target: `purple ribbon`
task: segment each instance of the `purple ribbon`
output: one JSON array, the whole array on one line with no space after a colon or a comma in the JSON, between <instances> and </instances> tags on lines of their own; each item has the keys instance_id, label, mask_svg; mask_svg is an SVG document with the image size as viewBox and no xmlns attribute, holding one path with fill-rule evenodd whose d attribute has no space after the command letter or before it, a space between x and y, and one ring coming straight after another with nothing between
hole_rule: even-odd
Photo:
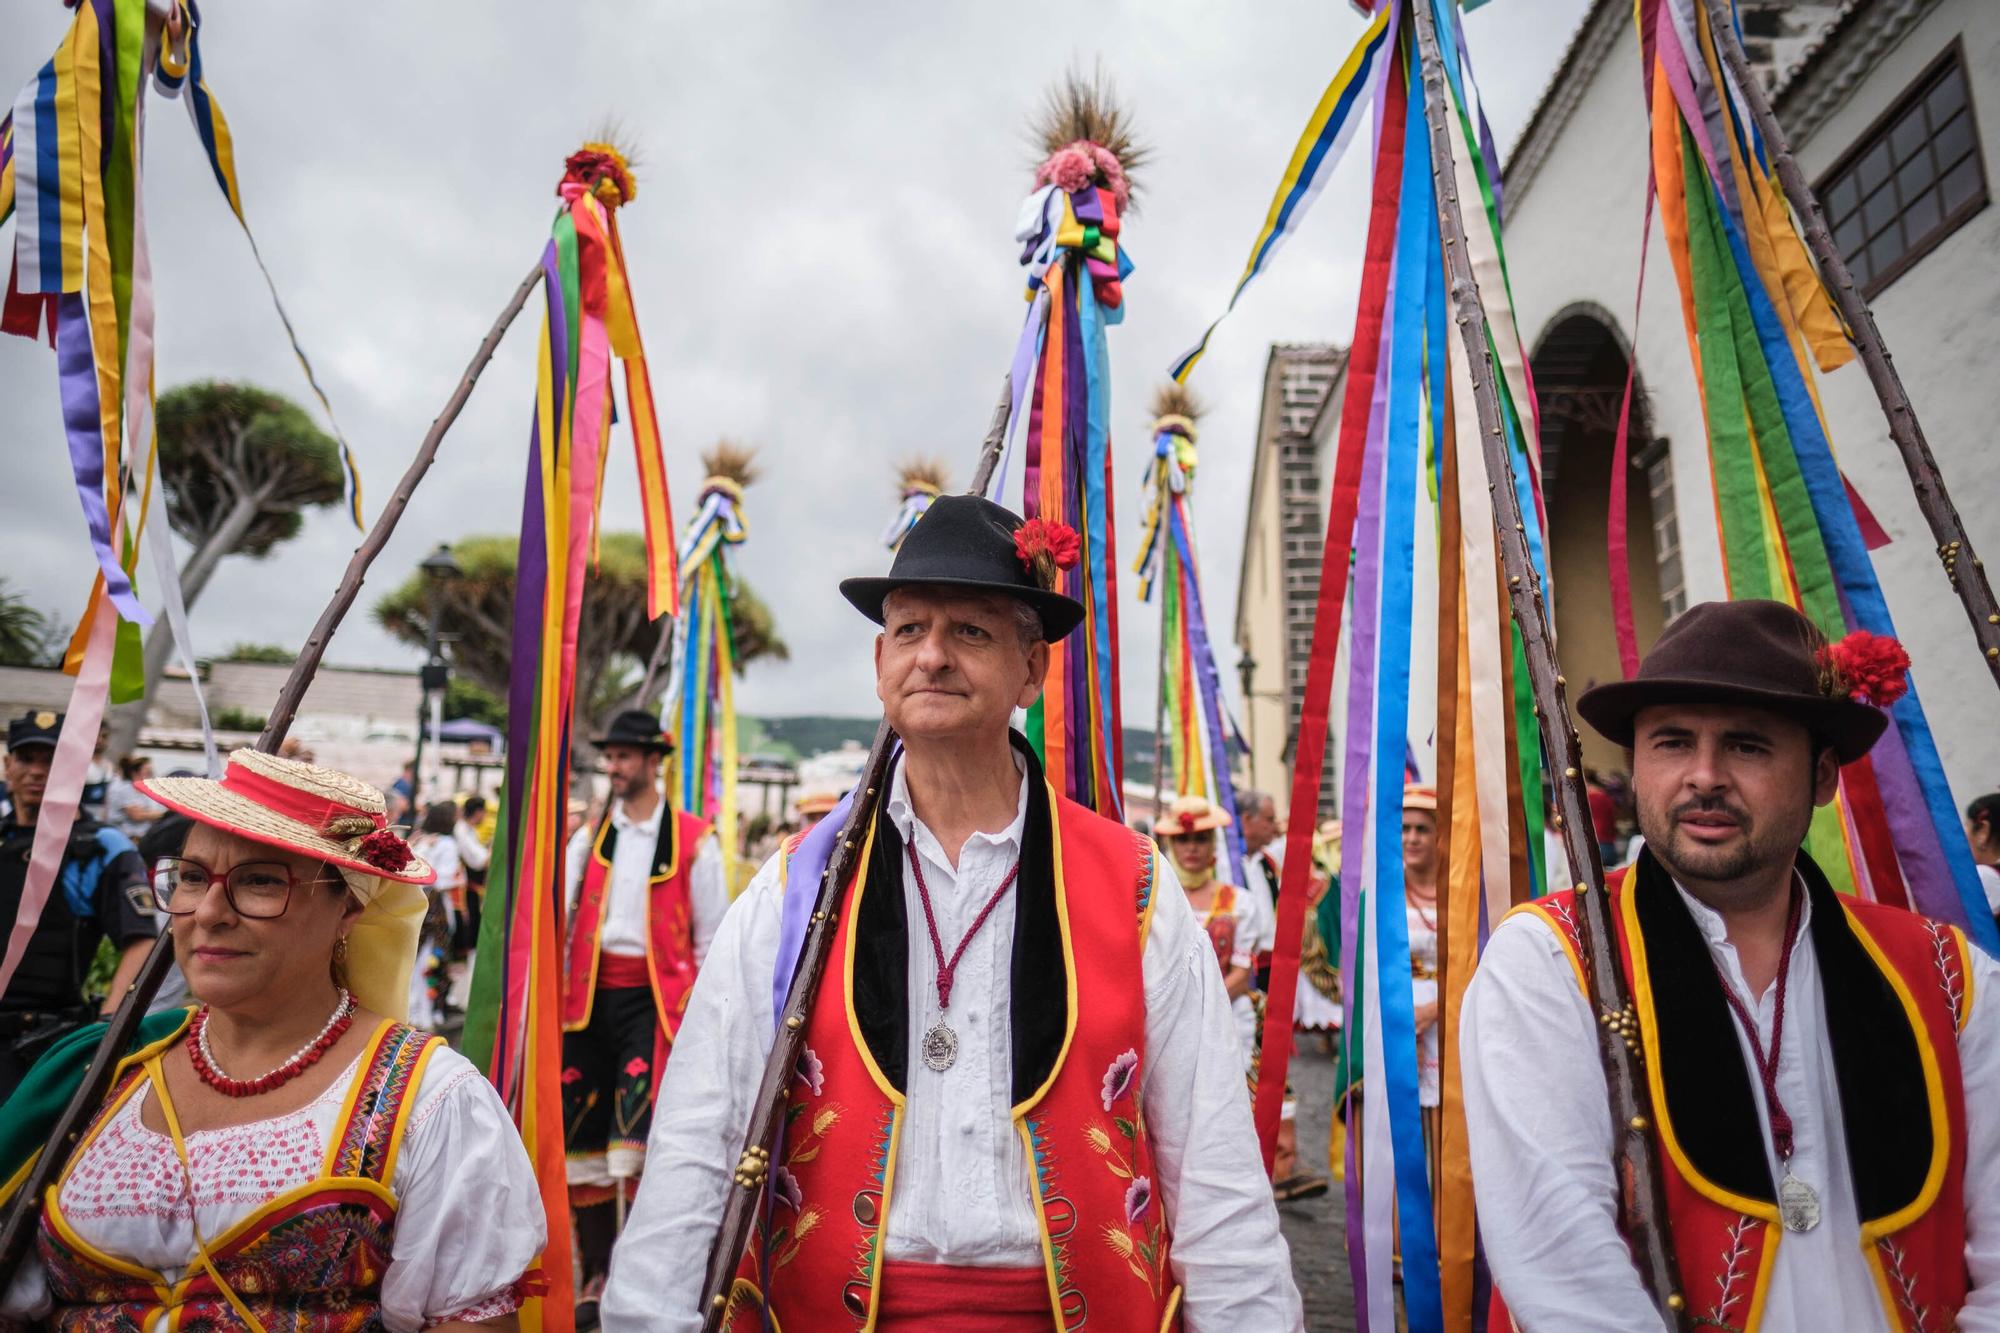
<instances>
[{"instance_id":1,"label":"purple ribbon","mask_svg":"<svg viewBox=\"0 0 2000 1333\"><path fill-rule=\"evenodd\" d=\"M105 580L106 593L125 621L148 626L152 619L139 604L131 584L112 547L110 519L103 495L105 459L97 375L84 298L80 292L61 294L58 305L57 348L61 404L75 483L83 507L90 538Z\"/></svg>"}]
</instances>

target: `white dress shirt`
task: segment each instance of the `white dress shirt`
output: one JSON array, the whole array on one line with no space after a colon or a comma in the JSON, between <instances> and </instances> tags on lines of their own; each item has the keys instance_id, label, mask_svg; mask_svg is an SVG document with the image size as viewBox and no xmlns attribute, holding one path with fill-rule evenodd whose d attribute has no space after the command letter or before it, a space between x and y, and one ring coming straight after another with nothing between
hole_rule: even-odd
<instances>
[{"instance_id":1,"label":"white dress shirt","mask_svg":"<svg viewBox=\"0 0 2000 1333\"><path fill-rule=\"evenodd\" d=\"M1174 1233L1172 1257L1188 1333L1302 1330L1301 1306L1252 1126L1242 1054L1211 944L1189 909L1166 857L1161 857L1142 966L1147 1005L1144 1101L1158 1184ZM773 1036L772 979L779 932L782 866L774 856L731 908L699 977L662 1083L639 1194L617 1249L601 1309L605 1329L682 1333L696 1329L704 1271ZM909 931L909 1083L884 1247L885 1259L970 1266L1040 1267L1042 1259L1026 1161L1011 1120L1009 994L1015 895L1004 895L957 964L950 1017L960 1042L956 1063L941 1073L925 1066L917 1045L938 1016L937 967L914 880L903 875ZM887 792L887 816L922 861L943 947L951 951L1018 857L1027 807L1026 783L1009 827L968 838L954 867L934 835L915 816L900 765Z\"/></svg>"},{"instance_id":2,"label":"white dress shirt","mask_svg":"<svg viewBox=\"0 0 2000 1333\"><path fill-rule=\"evenodd\" d=\"M1596 1053L1599 1033L1562 945L1545 919L1520 912L1495 930L1465 994L1459 1043L1477 1205L1488 1263L1516 1321L1524 1331L1580 1329L1658 1333L1666 1327L1642 1285L1615 1220L1617 1194L1606 1078ZM1794 1124L1793 1174L1818 1192L1823 1217L1816 1229L1780 1238L1762 1321L1764 1330L1883 1330L1888 1327L1876 1287L1865 1265L1820 979L1809 930L1810 901L1791 958L1777 1080L1779 1095ZM1976 949L1969 950L1971 1012L1959 1036L1967 1135L1964 1189L1971 1294L1956 1326L1965 1331L2000 1330L2000 999L2000 965ZM1776 1001L1775 983L1753 999L1720 915L1680 889L1726 983L1746 1004L1768 1051ZM1773 1181L1782 1178L1761 1082L1750 1078ZM1708 1315L1713 1293L1689 1290L1689 1314ZM1740 1021L1734 1023L1746 1071L1757 1067ZM1748 1312L1747 1289L1726 1320L1739 1327Z\"/></svg>"},{"instance_id":3,"label":"white dress shirt","mask_svg":"<svg viewBox=\"0 0 2000 1333\"><path fill-rule=\"evenodd\" d=\"M623 800L615 802L610 816L617 833L599 943L604 953L644 958L650 931L648 889L661 822L668 805L663 796L647 819L635 821L627 815ZM712 831L701 839L688 872L694 964L699 968L730 904L719 843ZM586 825L570 838L566 851L566 886L568 907L573 911L580 895L583 873L597 834L597 825Z\"/></svg>"}]
</instances>

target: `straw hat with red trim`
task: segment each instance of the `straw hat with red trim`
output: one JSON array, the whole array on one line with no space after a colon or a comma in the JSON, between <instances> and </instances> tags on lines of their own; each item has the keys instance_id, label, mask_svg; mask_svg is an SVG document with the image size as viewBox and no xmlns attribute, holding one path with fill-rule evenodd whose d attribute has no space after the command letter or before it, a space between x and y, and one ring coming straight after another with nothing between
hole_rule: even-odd
<instances>
[{"instance_id":1,"label":"straw hat with red trim","mask_svg":"<svg viewBox=\"0 0 2000 1333\"><path fill-rule=\"evenodd\" d=\"M1209 832L1231 825L1234 821L1228 813L1199 795L1185 795L1176 798L1156 824L1153 832L1162 837L1191 833Z\"/></svg>"},{"instance_id":2,"label":"straw hat with red trim","mask_svg":"<svg viewBox=\"0 0 2000 1333\"><path fill-rule=\"evenodd\" d=\"M1437 808L1437 797L1434 787L1412 784L1405 786L1403 800L1403 809L1435 812Z\"/></svg>"},{"instance_id":3,"label":"straw hat with red trim","mask_svg":"<svg viewBox=\"0 0 2000 1333\"><path fill-rule=\"evenodd\" d=\"M145 779L135 784L144 794L191 819L263 844L316 857L340 868L397 882L424 885L434 882L437 874L386 821L386 801L380 791L344 773L246 748L233 751L221 780L193 777Z\"/></svg>"},{"instance_id":4,"label":"straw hat with red trim","mask_svg":"<svg viewBox=\"0 0 2000 1333\"><path fill-rule=\"evenodd\" d=\"M421 886L434 882L436 873L387 822L382 792L344 773L248 749L234 751L221 780L189 777L142 780L136 787L162 804L199 822L260 844L321 859L336 867L362 909L346 929L346 984L361 1006L399 1021L407 1017L411 977L428 900Z\"/></svg>"}]
</instances>

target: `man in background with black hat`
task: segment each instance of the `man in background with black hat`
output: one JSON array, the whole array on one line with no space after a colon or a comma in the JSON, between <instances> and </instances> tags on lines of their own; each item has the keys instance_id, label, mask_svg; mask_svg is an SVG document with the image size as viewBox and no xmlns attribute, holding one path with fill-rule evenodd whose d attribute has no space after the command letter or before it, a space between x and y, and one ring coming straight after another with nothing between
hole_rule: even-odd
<instances>
[{"instance_id":1,"label":"man in background with black hat","mask_svg":"<svg viewBox=\"0 0 2000 1333\"><path fill-rule=\"evenodd\" d=\"M1634 1003L1619 1031L1641 1049L1651 1115L1631 1127L1656 1137L1684 1316L1712 1328L2000 1330L2000 968L1954 927L1836 892L1802 846L1815 807L1835 798L1841 766L1862 759L1882 733L1909 659L1893 641L1857 634L1829 647L1800 613L1774 601L1697 604L1664 632L1633 678L1585 691L1577 711L1605 737L1628 748L1644 852L1611 891L1614 933ZM1585 1002L1573 891L1522 906L1494 932L1466 994L1459 1039L1480 1230L1497 1290L1522 1329L1660 1330L1663 1325L1621 1235L1606 1077L1596 1053L1604 1021Z\"/></svg>"},{"instance_id":2,"label":"man in background with black hat","mask_svg":"<svg viewBox=\"0 0 2000 1333\"><path fill-rule=\"evenodd\" d=\"M772 1327L966 1333L1089 1326L1094 1333L1298 1331L1302 1315L1245 1096L1243 1055L1213 950L1166 859L1143 837L1056 794L1010 716L1039 698L1050 649L1081 621L1083 608L1054 585L1078 557L1078 536L1062 524L1022 519L981 497L939 497L901 543L889 578L846 579L841 593L875 623L876 693L902 745L858 852L789 1092L783 1141L771 1153L762 1221L736 1268L725 1325L735 1333ZM775 855L732 908L697 983L655 1122L647 1172L604 1299L607 1329L683 1333L700 1328L702 1280L825 863L848 818L844 807Z\"/></svg>"},{"instance_id":3,"label":"man in background with black hat","mask_svg":"<svg viewBox=\"0 0 2000 1333\"><path fill-rule=\"evenodd\" d=\"M78 812L54 884L18 967L0 998L0 1100L11 1093L25 1071L54 1038L97 1016L99 1005L86 1001L82 988L102 941L108 938L121 955L102 1007L109 1013L136 975L158 932L146 866L126 836ZM13 924L26 884L40 812L64 714L33 710L9 724L5 772L13 809L0 825L0 921Z\"/></svg>"},{"instance_id":4,"label":"man in background with black hat","mask_svg":"<svg viewBox=\"0 0 2000 1333\"><path fill-rule=\"evenodd\" d=\"M674 748L655 715L631 709L616 716L604 736L595 738L611 788L605 815L595 827L580 828L568 843L562 1078L570 1192L582 1269L577 1315L580 1328L593 1326L613 1243L643 1162L661 1075L699 966L729 904L723 857L708 824L673 807L659 786L662 758Z\"/></svg>"}]
</instances>

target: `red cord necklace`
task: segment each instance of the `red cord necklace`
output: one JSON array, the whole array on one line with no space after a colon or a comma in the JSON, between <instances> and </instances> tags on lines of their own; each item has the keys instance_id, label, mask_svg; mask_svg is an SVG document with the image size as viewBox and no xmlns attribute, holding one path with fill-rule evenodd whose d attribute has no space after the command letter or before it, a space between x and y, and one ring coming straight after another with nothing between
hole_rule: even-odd
<instances>
[{"instance_id":1,"label":"red cord necklace","mask_svg":"<svg viewBox=\"0 0 2000 1333\"><path fill-rule=\"evenodd\" d=\"M187 1039L188 1053L194 1070L204 1083L227 1096L241 1098L268 1092L290 1082L319 1061L351 1026L356 1006L352 995L343 987L333 1012L318 1035L287 1060L261 1077L249 1080L239 1080L227 1076L217 1064L209 1047L207 1032L210 1010L204 1004L192 1018Z\"/></svg>"},{"instance_id":2,"label":"red cord necklace","mask_svg":"<svg viewBox=\"0 0 2000 1333\"><path fill-rule=\"evenodd\" d=\"M947 960L944 954L931 900L916 849L913 845L908 848L908 857L924 911L929 935L938 969L937 984L940 1019L924 1036L922 1052L926 1065L936 1072L946 1071L955 1061L958 1045L955 1031L944 1022L943 1014L948 1008L956 968L968 945L1018 876L1019 862L1010 868Z\"/></svg>"},{"instance_id":3,"label":"red cord necklace","mask_svg":"<svg viewBox=\"0 0 2000 1333\"><path fill-rule=\"evenodd\" d=\"M1777 1092L1777 1073L1781 1050L1790 960L1801 930L1803 895L1794 883L1790 893L1787 923L1776 979L1776 995L1770 1047L1766 1052L1753 1017L1717 964L1716 971L1725 999L1750 1043L1765 1098L1773 1144L1784 1170L1777 1192L1780 1215L1786 1229L1793 1232L1811 1231L1820 1221L1820 1204L1815 1190L1792 1173L1791 1160L1794 1149L1794 1125Z\"/></svg>"}]
</instances>

